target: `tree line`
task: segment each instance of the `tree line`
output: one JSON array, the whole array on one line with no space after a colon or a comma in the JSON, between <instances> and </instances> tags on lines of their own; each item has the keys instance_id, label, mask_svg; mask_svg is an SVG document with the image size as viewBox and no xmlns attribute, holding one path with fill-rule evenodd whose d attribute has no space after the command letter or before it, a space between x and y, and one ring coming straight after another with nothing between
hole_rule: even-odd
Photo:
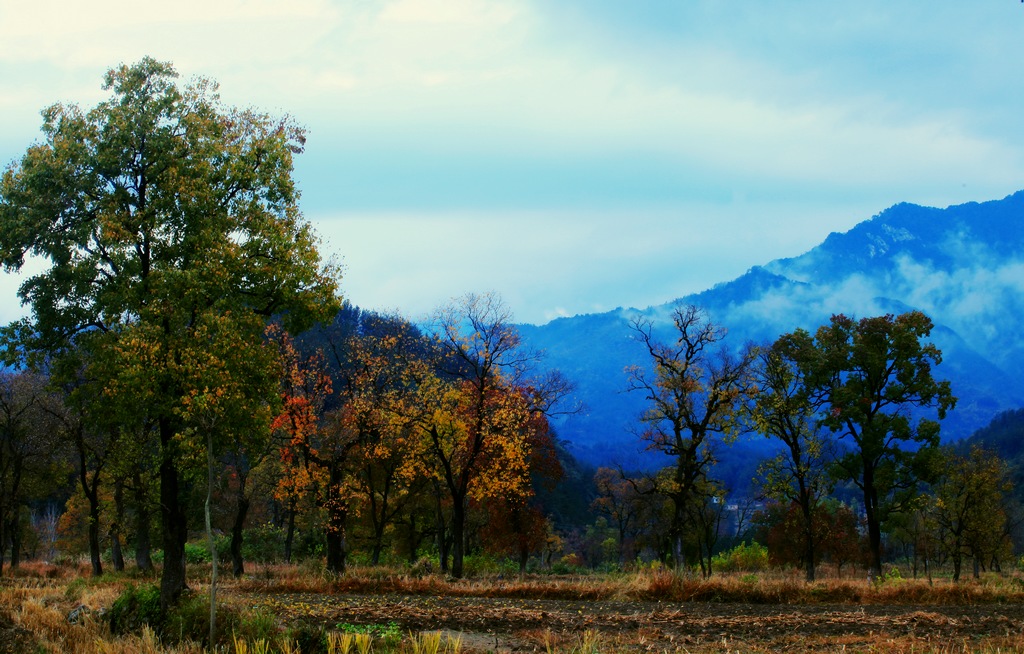
<instances>
[{"instance_id":1,"label":"tree line","mask_svg":"<svg viewBox=\"0 0 1024 654\"><path fill-rule=\"evenodd\" d=\"M425 326L340 305L338 268L320 257L316 237L299 212L291 159L303 149L306 135L291 119L223 106L214 83L200 78L181 86L171 65L147 59L110 70L103 85L111 97L89 111L60 103L43 110L43 139L6 170L0 183L0 256L7 271L20 271L29 257L46 263L44 271L28 276L18 290L31 315L0 330L7 371L0 375L0 545L19 563L25 508L45 498L66 500L65 522L79 519L86 529L93 574L103 573L102 543L109 542L114 568L123 568L128 541L140 569L153 568L153 551L161 555L161 606L172 606L185 588L188 538L199 522L229 532L232 570L244 573L243 540L253 515L282 529L286 559L299 547L323 556L330 571L345 570L354 533L376 563L388 549L414 558L430 544L443 571L462 577L467 551L484 548L512 554L524 569L530 555L559 541L543 504L565 461L549 418L571 407L569 382L556 372L541 373L540 354L523 346L507 308L495 295L468 295L438 310ZM648 408L638 421L637 438L673 462L655 475L619 474L604 481L660 503L658 554L682 567L695 562L709 575L726 491L712 474L725 446L742 433L758 431L783 443L780 455L763 466L764 492L798 508L808 580L820 554L819 526L835 482L850 483L861 495L872 575L881 574L883 529L922 506L922 491L931 488L935 506L952 507L957 493L941 490L938 421L956 404L948 384L931 376L942 355L927 340L932 323L919 312L854 320L838 315L814 334L798 330L765 347L726 347L724 330L696 307L675 308L669 339L642 317L631 325L646 363L626 371L628 391L643 394ZM974 547L970 529L951 517L941 529L963 534L962 552ZM72 474L76 490L54 482Z\"/></svg>"},{"instance_id":2,"label":"tree line","mask_svg":"<svg viewBox=\"0 0 1024 654\"><path fill-rule=\"evenodd\" d=\"M798 328L767 345L726 346L724 327L715 324L700 307L677 305L671 314L673 328L658 335L650 319L635 318L632 329L649 356L649 365L630 368L629 390L644 394L648 407L640 419L639 437L672 463L652 474L634 475L608 469L598 470L596 508L617 527L621 559L626 536L684 567L688 556L708 575L727 518L733 519L732 534L744 531L771 545L778 562L803 566L807 580L812 582L824 554L837 563L865 562L871 579L882 575L885 533L891 552L903 551L915 566L948 561L959 580L962 560L971 559L976 575L981 567L998 569L1013 557L1013 532L1021 523L1021 513L1012 497L1008 468L994 452L976 446L966 451L940 445L939 421L956 405L949 383L932 374L942 354L928 339L933 323L919 311L856 320L837 314L813 333ZM716 465L731 441L745 434L760 434L777 443L777 453L759 465L755 487L768 506L757 514L739 505L727 516L728 490L714 475ZM643 524L662 526L644 534Z\"/></svg>"}]
</instances>

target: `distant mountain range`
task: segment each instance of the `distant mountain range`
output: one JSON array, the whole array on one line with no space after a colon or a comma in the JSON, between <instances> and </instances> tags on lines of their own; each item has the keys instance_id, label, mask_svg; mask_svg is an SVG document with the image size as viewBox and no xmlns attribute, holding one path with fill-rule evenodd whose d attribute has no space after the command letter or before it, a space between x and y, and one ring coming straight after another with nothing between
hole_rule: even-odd
<instances>
[{"instance_id":1,"label":"distant mountain range","mask_svg":"<svg viewBox=\"0 0 1024 654\"><path fill-rule=\"evenodd\" d=\"M706 291L679 300L706 308L713 320L729 329L729 342L738 347L747 341L768 342L800 326L812 331L836 313L860 317L918 309L929 315L935 324L931 339L943 351L943 362L935 370L936 376L950 380L959 404L943 424L943 440L960 440L988 423L998 412L1024 406L1024 326L1024 194L1023 190L998 201L965 204L941 209L899 203L844 233L832 233L820 245L795 258L775 260ZM639 313L663 324L674 301L641 310L629 309L558 319L542 326L524 325L520 329L527 344L547 352L546 365L558 368L577 383L577 395L587 409L559 424L559 434L577 457L591 464L651 465L639 452L641 445L632 431L644 403L639 396L625 393L625 366L645 363L643 347L633 339L629 321ZM741 451L761 448L761 441L751 438Z\"/></svg>"}]
</instances>

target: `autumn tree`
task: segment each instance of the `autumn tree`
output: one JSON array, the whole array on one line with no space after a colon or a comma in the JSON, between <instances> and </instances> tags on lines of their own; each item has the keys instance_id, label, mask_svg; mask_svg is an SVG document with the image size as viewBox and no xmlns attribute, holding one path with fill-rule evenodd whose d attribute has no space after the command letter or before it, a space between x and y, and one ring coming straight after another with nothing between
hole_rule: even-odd
<instances>
[{"instance_id":1,"label":"autumn tree","mask_svg":"<svg viewBox=\"0 0 1024 654\"><path fill-rule=\"evenodd\" d=\"M832 486L827 467L830 462L831 442L819 425L818 399L807 385L800 368L793 359L791 339L785 335L759 354L756 376L759 390L752 413L755 427L762 434L779 440L784 447L780 453L759 465L758 474L765 495L785 504L792 504L799 508L801 516L800 532L804 550L802 558L807 582L815 580L815 564L819 557L816 539L816 522L822 498L830 492Z\"/></svg>"},{"instance_id":2,"label":"autumn tree","mask_svg":"<svg viewBox=\"0 0 1024 654\"><path fill-rule=\"evenodd\" d=\"M429 366L426 343L419 329L401 317L362 311L346 305L331 324L314 329L304 337L305 348L318 347L324 352L334 392L325 407L339 431L336 435L351 444L346 453L344 484L348 490L346 504L369 525L372 563L378 564L384 545L386 531L403 511L415 488L423 485L427 476L419 431L414 422L418 404L417 386Z\"/></svg>"},{"instance_id":3,"label":"autumn tree","mask_svg":"<svg viewBox=\"0 0 1024 654\"><path fill-rule=\"evenodd\" d=\"M101 557L101 532L103 527L101 519L101 491L106 469L111 465L120 441L120 431L116 425L105 424L101 421L90 424L86 410L69 396L67 405L57 408L53 415L59 422L63 439L73 447L79 486L89 505L88 524L89 550L93 576L100 576L103 572Z\"/></svg>"},{"instance_id":4,"label":"autumn tree","mask_svg":"<svg viewBox=\"0 0 1024 654\"><path fill-rule=\"evenodd\" d=\"M843 566L849 563L861 563L864 558L863 538L857 518L849 507L833 499L824 499L821 504L814 523L816 551L822 560L829 561L836 566L836 573L841 575ZM794 503L773 502L757 513L754 519L757 540L767 545L772 563L777 565L792 566L804 564L807 549L801 539L793 538L793 534L803 530L803 516L800 507Z\"/></svg>"},{"instance_id":5,"label":"autumn tree","mask_svg":"<svg viewBox=\"0 0 1024 654\"><path fill-rule=\"evenodd\" d=\"M32 496L31 487L47 480L46 486L50 488L56 464L60 462L58 442L58 425L51 412L46 408L54 409L53 399L47 390L45 377L31 372L17 372L0 370L0 573L2 569L5 548L9 545L11 554L10 560L12 568L19 565L22 539L21 520L23 508Z\"/></svg>"},{"instance_id":6,"label":"autumn tree","mask_svg":"<svg viewBox=\"0 0 1024 654\"><path fill-rule=\"evenodd\" d=\"M935 487L934 516L943 533L943 545L953 565L953 581L960 581L963 557L970 556L974 563L974 577L978 576L980 567L1004 546L1006 516L1003 510L1003 497L1011 490L1006 465L995 453L976 446L966 456L947 451L945 472Z\"/></svg>"},{"instance_id":7,"label":"autumn tree","mask_svg":"<svg viewBox=\"0 0 1024 654\"><path fill-rule=\"evenodd\" d=\"M711 321L701 308L681 305L674 306L671 317L674 329L672 341L664 342L655 333L652 321L640 316L631 323L637 339L649 356L649 367L635 366L627 369L629 380L628 389L644 396L648 406L640 417L642 428L640 435L650 448L674 459L669 474L658 475L658 492L670 499L673 505L672 528L674 543L673 559L678 567L685 567L683 547L685 529L697 506L703 506L704 496L699 490L710 487L708 473L715 460L714 449L717 438L731 438L742 430L742 412L753 394L751 371L755 356L753 348L748 347L736 353L724 346L725 330Z\"/></svg>"},{"instance_id":8,"label":"autumn tree","mask_svg":"<svg viewBox=\"0 0 1024 654\"><path fill-rule=\"evenodd\" d=\"M531 378L540 355L523 347L509 310L495 295L469 295L435 313L434 334L437 372L420 381L422 412L418 419L438 488L451 504L452 575L462 577L466 538L466 516L470 499L481 500L488 497L523 497L530 494L529 471L537 422L568 394L569 386L556 372L541 378Z\"/></svg>"},{"instance_id":9,"label":"autumn tree","mask_svg":"<svg viewBox=\"0 0 1024 654\"><path fill-rule=\"evenodd\" d=\"M595 473L593 480L598 495L590 505L593 510L606 517L611 525L616 529L618 542L618 561L620 565L627 561L630 541L634 539L641 527L641 521L644 516L644 506L654 487L647 477L628 478L620 470L600 466Z\"/></svg>"},{"instance_id":10,"label":"autumn tree","mask_svg":"<svg viewBox=\"0 0 1024 654\"><path fill-rule=\"evenodd\" d=\"M862 492L867 523L871 578L881 575L882 526L890 515L899 511L919 492L918 481L934 475L939 437L939 422L927 416L936 414L940 421L956 403L948 382L934 380L931 368L941 362L941 353L934 344L927 342L933 322L921 312L913 311L896 316L888 315L856 320L837 314L813 336L802 329L783 337L788 342L787 351L797 365L816 402L821 403L820 422L843 442L845 452L836 460L836 474L853 482Z\"/></svg>"},{"instance_id":11,"label":"autumn tree","mask_svg":"<svg viewBox=\"0 0 1024 654\"><path fill-rule=\"evenodd\" d=\"M333 391L331 379L327 373L325 357L320 349L308 355L300 352L291 336L282 330L274 336L280 351L282 412L272 421L272 428L283 437L280 449L282 468L275 495L286 505L287 521L287 532L285 544L285 559L290 561L299 508L307 497L315 497L320 506L330 502L337 489L330 486L330 471L324 464L330 451L321 454L324 407Z\"/></svg>"},{"instance_id":12,"label":"autumn tree","mask_svg":"<svg viewBox=\"0 0 1024 654\"><path fill-rule=\"evenodd\" d=\"M529 418L532 424L528 426L528 445L531 459L527 474L529 478L524 480L527 489L521 493L488 497L482 503L488 515L486 528L481 535L485 546L493 552L509 555L518 562L520 576L525 575L530 556L541 551L547 542L550 524L537 490L551 491L562 477L563 470L558 457L553 434L547 419L542 413L536 412Z\"/></svg>"},{"instance_id":13,"label":"autumn tree","mask_svg":"<svg viewBox=\"0 0 1024 654\"><path fill-rule=\"evenodd\" d=\"M104 339L104 347L115 347L127 341L139 357L129 374L140 386L109 381L151 413L159 446L160 509L164 556L160 605L166 610L186 587L184 547L188 532L183 490L181 434L200 427L182 414L183 402L194 394L182 367L191 349L204 347L201 325L232 313L249 330L240 337L257 341L262 334L246 316L284 316L288 328L301 328L335 309L335 270L322 266L313 234L299 213L292 176L292 156L303 148L304 134L291 120L222 106L212 82L201 79L179 87L173 67L148 58L108 71L104 85L111 97L87 112L73 105L56 104L43 111L43 142L29 148L22 160L7 170L0 185L0 255L7 270L20 270L27 254L45 261L49 267L24 281L18 295L31 309L30 317L7 327L2 334L8 348L54 358L90 339Z\"/></svg>"}]
</instances>

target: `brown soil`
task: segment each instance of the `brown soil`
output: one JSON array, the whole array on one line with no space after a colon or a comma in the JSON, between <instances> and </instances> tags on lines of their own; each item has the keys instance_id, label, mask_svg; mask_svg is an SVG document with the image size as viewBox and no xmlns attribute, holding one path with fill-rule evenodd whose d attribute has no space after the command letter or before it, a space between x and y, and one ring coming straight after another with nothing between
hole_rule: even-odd
<instances>
[{"instance_id":1,"label":"brown soil","mask_svg":"<svg viewBox=\"0 0 1024 654\"><path fill-rule=\"evenodd\" d=\"M600 634L601 642L616 650L657 651L713 651L736 648L755 651L903 651L935 649L948 652L953 645L961 651L977 647L1015 649L1023 644L1024 604L988 604L953 606L923 605L774 605L727 603L671 603L628 601L585 601L391 595L340 595L294 594L266 595L234 592L231 599L252 606L261 606L286 622L311 621L332 628L339 624L397 624L405 631L444 630L466 634L463 648L474 651L544 651L547 643L565 645L587 632Z\"/></svg>"},{"instance_id":2,"label":"brown soil","mask_svg":"<svg viewBox=\"0 0 1024 654\"><path fill-rule=\"evenodd\" d=\"M0 654L21 654L32 651L34 647L32 636L28 631L13 623L9 615L0 610Z\"/></svg>"}]
</instances>

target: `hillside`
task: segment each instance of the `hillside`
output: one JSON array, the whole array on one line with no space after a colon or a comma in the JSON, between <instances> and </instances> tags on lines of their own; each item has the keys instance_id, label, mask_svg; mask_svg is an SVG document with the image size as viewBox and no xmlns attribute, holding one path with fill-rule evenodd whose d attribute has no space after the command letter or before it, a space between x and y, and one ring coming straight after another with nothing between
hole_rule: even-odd
<instances>
[{"instance_id":1,"label":"hillside","mask_svg":"<svg viewBox=\"0 0 1024 654\"><path fill-rule=\"evenodd\" d=\"M945 356L936 376L950 380L959 404L942 426L944 440L960 440L987 423L1000 411L1024 406L1024 386L1016 382L1016 372L1024 368L1024 339L1019 328L1019 316L1024 314L1024 190L1002 200L937 209L899 203L843 234L833 233L818 246L797 257L772 261L753 268L738 278L679 300L705 307L716 322L728 327L731 344L738 346L747 341L765 342L798 327L812 330L837 312L859 317L919 309L931 316L936 325L932 337ZM618 461L628 466L643 463L637 439L630 430L642 406L641 398L624 393L626 365L643 363L643 349L631 338L630 319L641 314L657 321L672 306L672 302L642 310L630 309L559 319L542 326L522 326L525 341L547 352L547 364L560 369L578 384L578 396L588 407L584 413L568 418L558 428L579 458L597 464ZM746 458L748 451L765 447L762 438L738 446L733 459Z\"/></svg>"}]
</instances>

